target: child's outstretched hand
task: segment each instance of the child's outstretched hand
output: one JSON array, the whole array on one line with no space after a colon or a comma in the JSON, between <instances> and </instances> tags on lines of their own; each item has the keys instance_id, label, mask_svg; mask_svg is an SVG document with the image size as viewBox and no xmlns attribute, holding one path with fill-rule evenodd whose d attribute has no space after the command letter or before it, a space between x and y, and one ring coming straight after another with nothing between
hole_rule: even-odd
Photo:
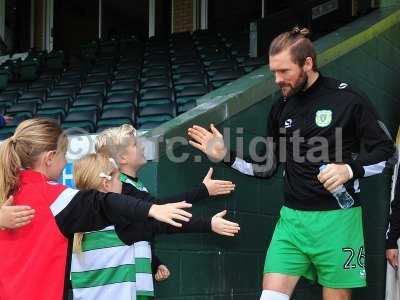
<instances>
[{"instance_id":1,"label":"child's outstretched hand","mask_svg":"<svg viewBox=\"0 0 400 300\"><path fill-rule=\"evenodd\" d=\"M170 276L170 272L168 268L164 265L159 265L156 272L155 277L156 281L159 282L166 280Z\"/></svg>"},{"instance_id":2,"label":"child's outstretched hand","mask_svg":"<svg viewBox=\"0 0 400 300\"><path fill-rule=\"evenodd\" d=\"M226 215L227 211L225 210L219 213L218 213L212 217L211 223L212 231L220 235L230 236L232 237L239 232L240 228L239 224L225 220L223 217Z\"/></svg>"},{"instance_id":3,"label":"child's outstretched hand","mask_svg":"<svg viewBox=\"0 0 400 300\"><path fill-rule=\"evenodd\" d=\"M182 227L182 225L174 220L185 221L183 222L188 222L192 215L188 212L183 209L189 208L193 205L182 200L182 202L170 203L162 205L158 205L154 204L150 208L148 216L162 222L167 223L176 227Z\"/></svg>"},{"instance_id":4,"label":"child's outstretched hand","mask_svg":"<svg viewBox=\"0 0 400 300\"><path fill-rule=\"evenodd\" d=\"M0 207L0 229L13 229L21 227L29 224L34 216L35 210L30 207L31 206L19 205L13 206L13 196L10 196L4 204Z\"/></svg>"},{"instance_id":5,"label":"child's outstretched hand","mask_svg":"<svg viewBox=\"0 0 400 300\"><path fill-rule=\"evenodd\" d=\"M212 179L213 169L214 168L210 168L207 174L203 180L203 182L207 188L208 192L210 196L223 195L230 194L235 188L235 184L234 184L230 181L216 180Z\"/></svg>"}]
</instances>

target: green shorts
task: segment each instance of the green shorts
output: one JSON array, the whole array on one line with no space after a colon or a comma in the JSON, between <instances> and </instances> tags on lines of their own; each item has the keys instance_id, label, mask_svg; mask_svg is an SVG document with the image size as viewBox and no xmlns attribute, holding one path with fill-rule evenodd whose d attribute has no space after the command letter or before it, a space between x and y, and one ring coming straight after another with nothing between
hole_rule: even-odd
<instances>
[{"instance_id":1,"label":"green shorts","mask_svg":"<svg viewBox=\"0 0 400 300\"><path fill-rule=\"evenodd\" d=\"M366 286L365 255L361 207L328 211L301 211L283 207L280 213L280 218L276 226L266 257L264 268L264 273L278 273L296 276L303 276L311 280L317 280L322 286L332 288L353 288Z\"/></svg>"}]
</instances>

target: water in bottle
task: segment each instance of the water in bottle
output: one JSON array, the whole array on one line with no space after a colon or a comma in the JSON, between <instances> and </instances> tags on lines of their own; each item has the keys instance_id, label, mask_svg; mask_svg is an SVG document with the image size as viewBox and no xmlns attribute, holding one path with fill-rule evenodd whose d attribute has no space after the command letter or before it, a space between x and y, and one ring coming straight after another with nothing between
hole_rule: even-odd
<instances>
[{"instance_id":1,"label":"water in bottle","mask_svg":"<svg viewBox=\"0 0 400 300\"><path fill-rule=\"evenodd\" d=\"M344 186L345 185L340 185L332 192L331 192L334 197L335 197L337 201L339 206L343 209L346 209L352 207L354 204L354 200L350 194L349 194ZM325 170L327 167L327 165L323 165L319 168L321 172Z\"/></svg>"}]
</instances>

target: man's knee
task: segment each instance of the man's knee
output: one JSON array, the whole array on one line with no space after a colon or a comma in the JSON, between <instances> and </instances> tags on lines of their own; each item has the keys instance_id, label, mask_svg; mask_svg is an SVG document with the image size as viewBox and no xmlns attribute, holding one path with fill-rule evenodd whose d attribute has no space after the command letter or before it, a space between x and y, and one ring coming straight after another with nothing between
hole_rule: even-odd
<instances>
[{"instance_id":1,"label":"man's knee","mask_svg":"<svg viewBox=\"0 0 400 300\"><path fill-rule=\"evenodd\" d=\"M351 300L351 296L352 292L351 289L340 289L328 288L324 287L323 290L323 299L326 300Z\"/></svg>"},{"instance_id":2,"label":"man's knee","mask_svg":"<svg viewBox=\"0 0 400 300\"><path fill-rule=\"evenodd\" d=\"M276 273L266 273L268 274L264 274L263 283L263 290L275 291L281 293L290 297L299 279L299 277Z\"/></svg>"}]
</instances>

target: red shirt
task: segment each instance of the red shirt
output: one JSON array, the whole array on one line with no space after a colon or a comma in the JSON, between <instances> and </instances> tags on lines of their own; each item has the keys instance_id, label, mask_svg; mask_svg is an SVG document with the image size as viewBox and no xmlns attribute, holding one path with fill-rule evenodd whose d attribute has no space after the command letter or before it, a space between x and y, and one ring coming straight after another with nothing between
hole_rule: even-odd
<instances>
[{"instance_id":1,"label":"red shirt","mask_svg":"<svg viewBox=\"0 0 400 300\"><path fill-rule=\"evenodd\" d=\"M63 296L65 271L67 258L68 239L60 232L50 207L67 187L57 183L49 182L47 177L40 173L30 170L23 170L20 175L20 186L18 191L15 195L15 204L29 205L37 211L31 223L17 230L0 231L0 300L24 300L28 299L49 300L61 300Z\"/></svg>"},{"instance_id":2,"label":"red shirt","mask_svg":"<svg viewBox=\"0 0 400 300\"><path fill-rule=\"evenodd\" d=\"M126 196L112 193L101 193L94 190L78 191L57 183L51 182L43 174L30 170L21 171L19 189L15 195L15 204L24 204L29 205L37 211L31 223L21 229L0 231L0 300L24 300L28 299L47 300L60 300L64 297L65 276L67 272L68 246L68 237L72 237L74 232L79 232L99 230L110 225L116 225L123 229L133 221L143 221L147 219L151 203Z\"/></svg>"}]
</instances>

